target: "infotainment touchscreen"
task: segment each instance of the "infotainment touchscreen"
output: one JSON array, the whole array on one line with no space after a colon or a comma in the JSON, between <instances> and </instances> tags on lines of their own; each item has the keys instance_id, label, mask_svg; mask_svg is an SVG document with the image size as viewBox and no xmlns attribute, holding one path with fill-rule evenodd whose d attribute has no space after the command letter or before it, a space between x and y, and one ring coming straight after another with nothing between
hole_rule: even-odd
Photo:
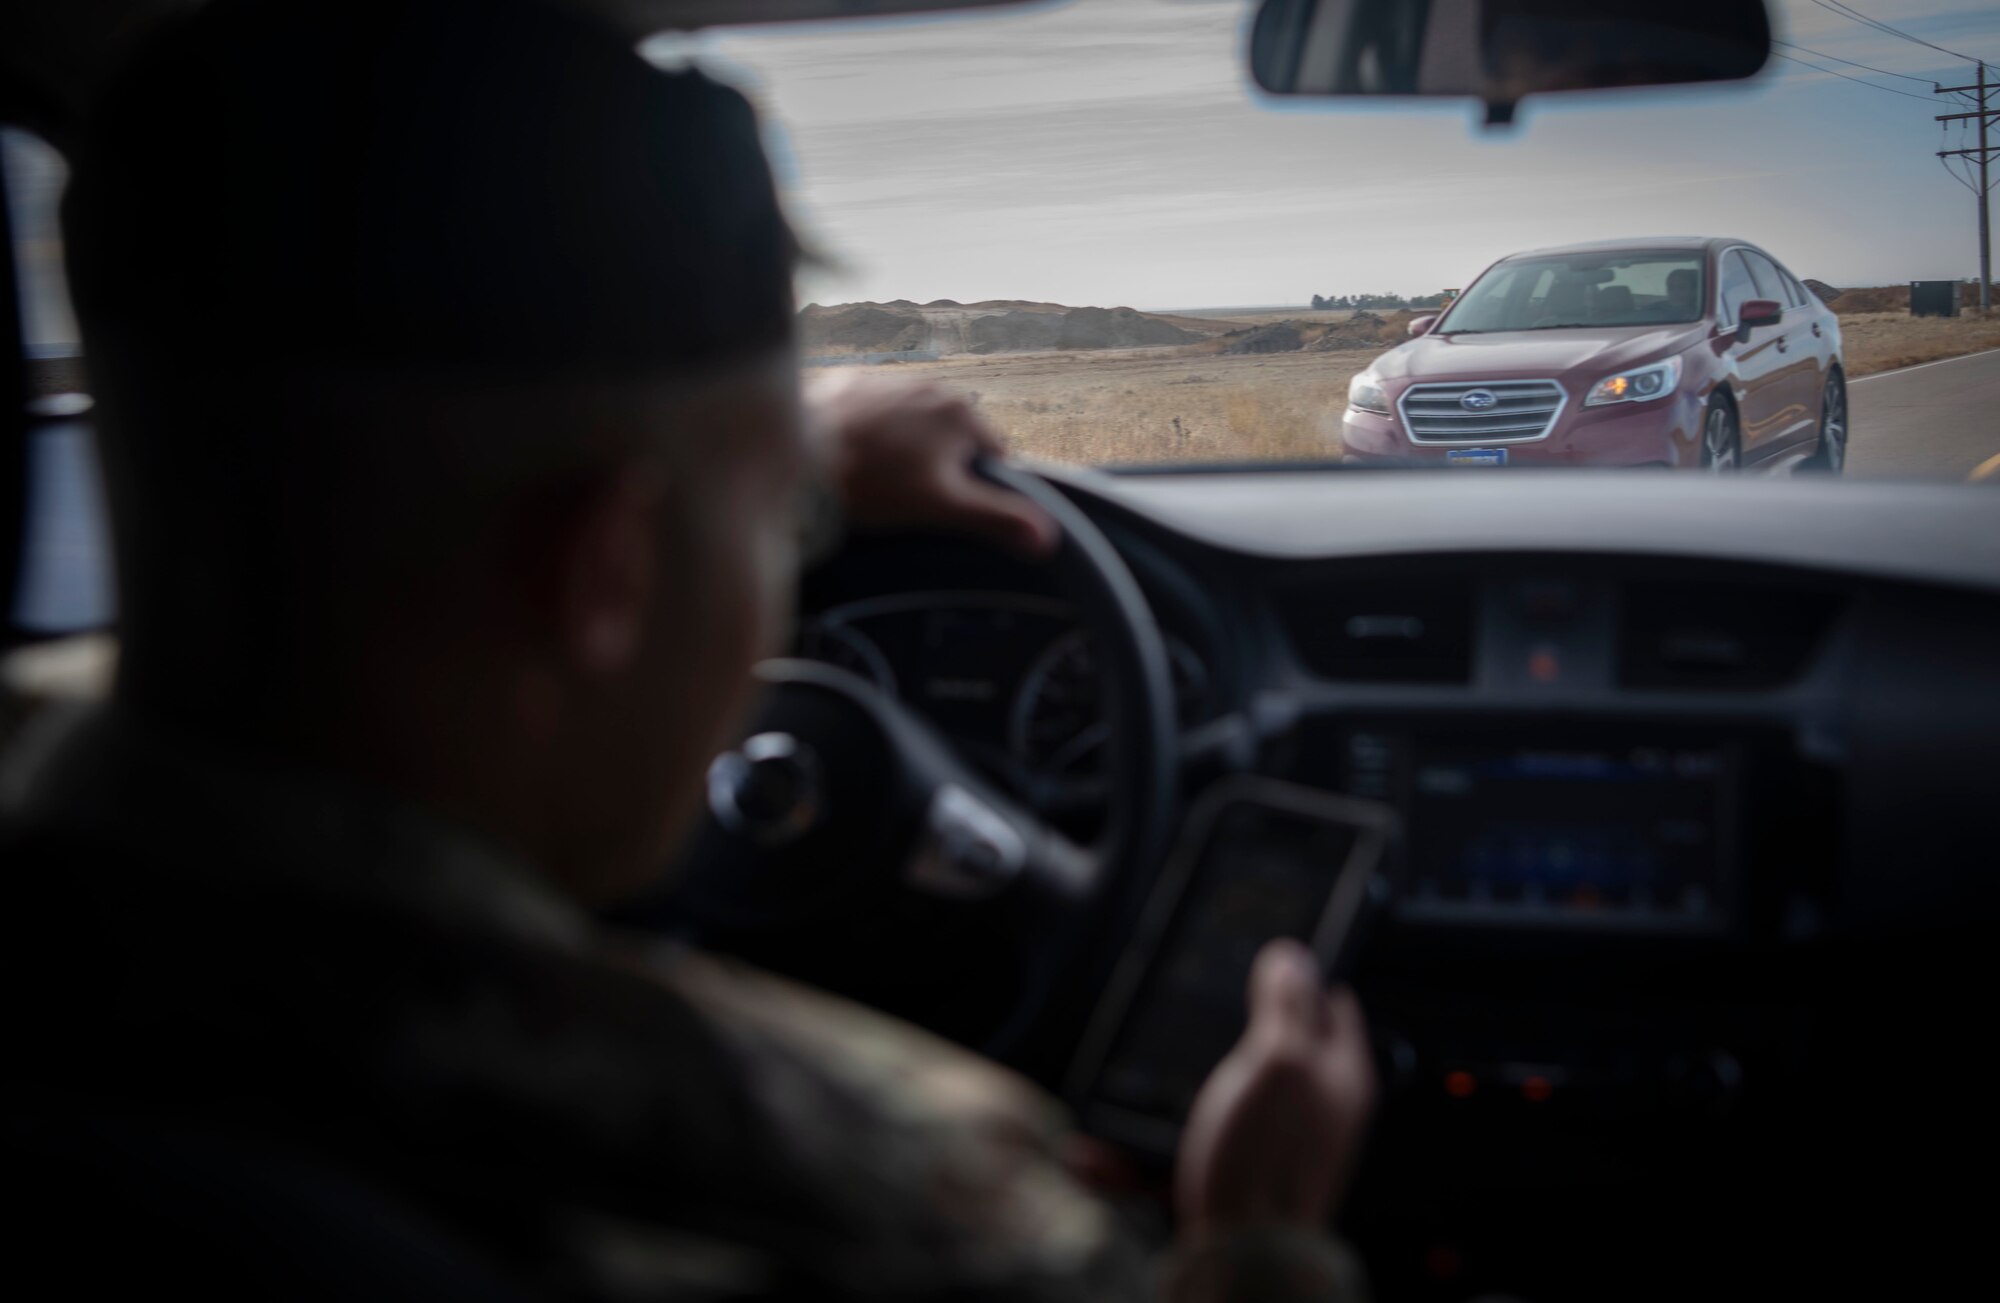
<instances>
[{"instance_id":1,"label":"infotainment touchscreen","mask_svg":"<svg viewBox=\"0 0 2000 1303\"><path fill-rule=\"evenodd\" d=\"M1731 914L1732 803L1737 766L1731 746L1714 744L1593 745L1484 735L1387 737L1357 733L1349 738L1350 768L1369 786L1396 788L1406 817L1405 870L1397 914L1406 920L1443 923L1525 923L1556 927L1715 932L1728 926Z\"/></svg>"}]
</instances>

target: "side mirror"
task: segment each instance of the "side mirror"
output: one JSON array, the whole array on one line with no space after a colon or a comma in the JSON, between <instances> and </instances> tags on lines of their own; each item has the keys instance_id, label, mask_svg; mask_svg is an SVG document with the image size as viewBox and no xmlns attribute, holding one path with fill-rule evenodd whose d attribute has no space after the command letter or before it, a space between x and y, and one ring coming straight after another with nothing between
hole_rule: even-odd
<instances>
[{"instance_id":1,"label":"side mirror","mask_svg":"<svg viewBox=\"0 0 2000 1303\"><path fill-rule=\"evenodd\" d=\"M1745 79L1760 71L1771 53L1771 28L1764 0L1706 0L1698 4L1670 4L1657 0L1272 0L1263 0L1251 32L1251 77L1267 93L1313 96L1474 96L1486 103L1488 124L1511 123L1516 105L1529 94Z\"/></svg>"},{"instance_id":2,"label":"side mirror","mask_svg":"<svg viewBox=\"0 0 2000 1303\"><path fill-rule=\"evenodd\" d=\"M1784 306L1776 301L1765 299L1752 299L1744 302L1739 313L1739 335L1746 335L1752 328L1781 324Z\"/></svg>"},{"instance_id":3,"label":"side mirror","mask_svg":"<svg viewBox=\"0 0 2000 1303\"><path fill-rule=\"evenodd\" d=\"M1429 333L1438 321L1439 314L1417 316L1408 323L1408 333L1411 338L1419 337Z\"/></svg>"}]
</instances>

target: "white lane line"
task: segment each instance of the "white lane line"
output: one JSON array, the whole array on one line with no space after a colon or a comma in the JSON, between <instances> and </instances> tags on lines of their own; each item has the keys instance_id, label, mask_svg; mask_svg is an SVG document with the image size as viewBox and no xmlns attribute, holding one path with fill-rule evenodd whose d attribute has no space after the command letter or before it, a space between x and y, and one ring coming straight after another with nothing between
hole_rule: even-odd
<instances>
[{"instance_id":1,"label":"white lane line","mask_svg":"<svg viewBox=\"0 0 2000 1303\"><path fill-rule=\"evenodd\" d=\"M1877 373L1851 379L1849 384L1862 383L1867 381L1906 373L1939 365L2000 353L2000 349L1988 349L1977 352Z\"/></svg>"}]
</instances>

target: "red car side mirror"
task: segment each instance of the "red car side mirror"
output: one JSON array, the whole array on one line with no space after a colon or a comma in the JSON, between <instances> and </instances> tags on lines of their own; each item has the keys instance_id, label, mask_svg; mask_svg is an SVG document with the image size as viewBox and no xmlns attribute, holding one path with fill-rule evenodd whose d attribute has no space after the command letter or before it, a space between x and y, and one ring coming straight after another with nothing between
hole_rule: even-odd
<instances>
[{"instance_id":1,"label":"red car side mirror","mask_svg":"<svg viewBox=\"0 0 2000 1303\"><path fill-rule=\"evenodd\" d=\"M1743 303L1739 316L1739 328L1746 331L1752 328L1780 324L1785 307L1777 301L1765 299L1751 299Z\"/></svg>"},{"instance_id":2,"label":"red car side mirror","mask_svg":"<svg viewBox=\"0 0 2000 1303\"><path fill-rule=\"evenodd\" d=\"M1433 314L1416 317L1408 323L1408 334L1412 339L1429 333L1438 320L1438 314Z\"/></svg>"}]
</instances>

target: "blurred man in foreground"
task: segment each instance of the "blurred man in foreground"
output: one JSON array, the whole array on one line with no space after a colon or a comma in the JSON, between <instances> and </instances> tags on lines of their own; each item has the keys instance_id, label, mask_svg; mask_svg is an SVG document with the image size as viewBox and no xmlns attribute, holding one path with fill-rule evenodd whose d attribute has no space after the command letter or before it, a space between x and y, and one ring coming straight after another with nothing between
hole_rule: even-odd
<instances>
[{"instance_id":1,"label":"blurred man in foreground","mask_svg":"<svg viewBox=\"0 0 2000 1303\"><path fill-rule=\"evenodd\" d=\"M1252 1028L1198 1103L1177 1173L1178 1243L1165 1274L1057 1160L1060 1120L1025 1084L853 1008L691 955L641 962L596 931L587 912L651 881L695 812L703 771L747 706L752 663L779 646L799 553L796 503L817 463L864 521L959 525L1032 553L1053 544L1049 521L969 473L992 439L956 399L849 389L803 410L791 333L794 249L744 100L695 72L661 73L581 17L527 0L223 0L154 44L109 94L77 160L68 216L72 278L93 364L121 578L121 661L114 702L44 763L8 848L38 933L12 949L22 1066L11 1075L13 1169L39 1198L28 1237L84 1287L140 1279L264 1297L907 1298L1325 1297L1344 1274L1324 1231L1360 1137L1373 1082L1352 998L1326 996L1297 948L1268 950L1251 982Z\"/></svg>"}]
</instances>

